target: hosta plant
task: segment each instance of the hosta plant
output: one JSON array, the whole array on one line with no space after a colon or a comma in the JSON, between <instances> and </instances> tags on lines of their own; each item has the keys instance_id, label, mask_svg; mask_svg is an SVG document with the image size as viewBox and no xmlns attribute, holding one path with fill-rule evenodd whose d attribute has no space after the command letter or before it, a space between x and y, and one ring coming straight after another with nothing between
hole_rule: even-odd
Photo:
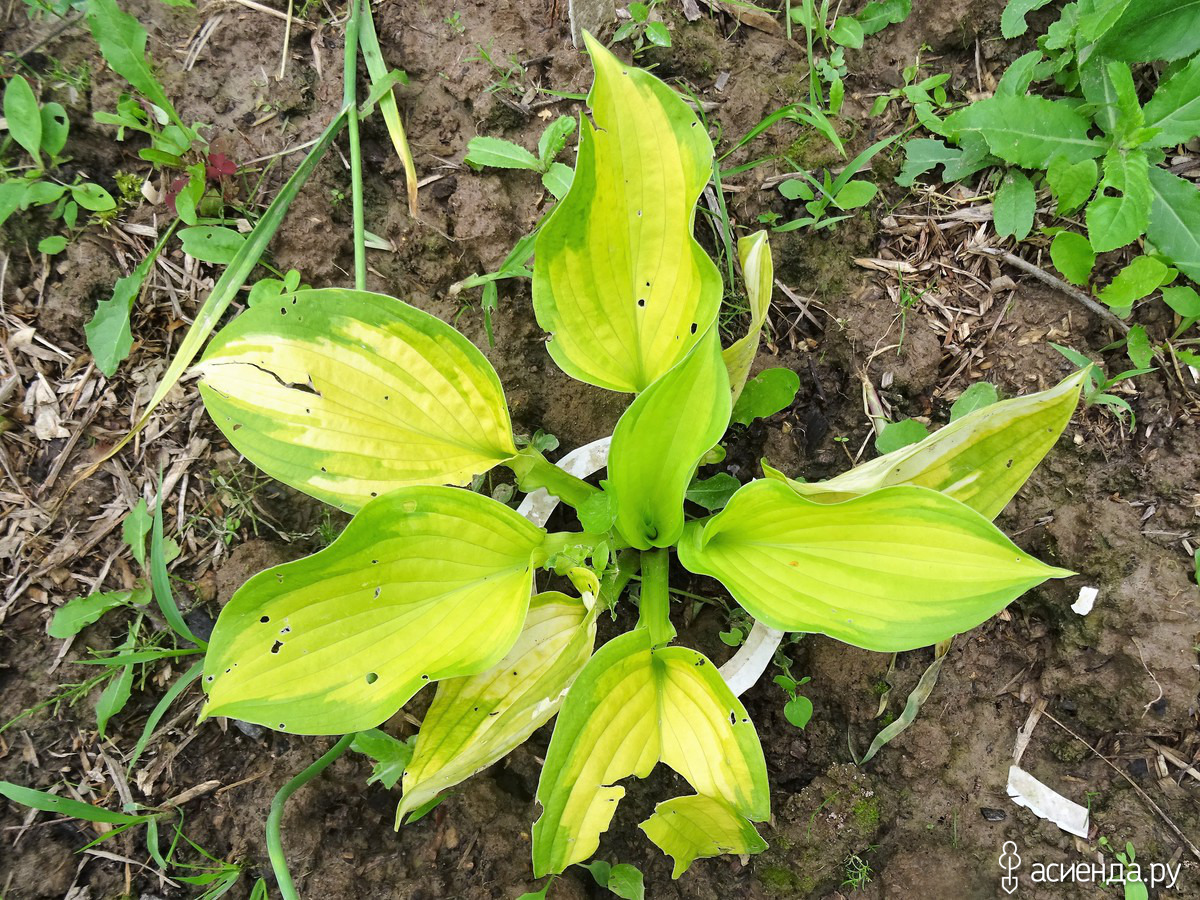
<instances>
[{"instance_id":1,"label":"hosta plant","mask_svg":"<svg viewBox=\"0 0 1200 900\"><path fill-rule=\"evenodd\" d=\"M796 482L775 471L740 487L718 513L690 519L684 498L701 462L721 440L757 350L773 279L765 233L742 239L741 261L752 312L749 334L723 349L716 324L723 288L720 272L693 236L695 204L712 171L713 144L691 109L670 87L588 40L596 78L581 119L575 179L536 237L533 302L551 357L569 376L634 397L615 429L603 489L568 475L513 437L501 383L485 356L447 324L391 296L342 289L302 290L255 303L216 336L197 367L205 405L232 445L265 472L355 517L328 549L251 577L222 610L208 647L204 675L207 716L231 716L295 734L344 734L378 727L431 682L437 690L403 774L397 824L508 752L558 714L537 796L542 812L533 829L534 874L558 873L592 856L625 790L619 782L664 763L684 777L694 792L663 801L640 828L675 860L676 877L697 857L760 851L766 846L753 825L770 817L764 753L745 709L704 654L675 643L669 605L671 554L689 572L717 579L751 616L780 630L823 634L872 651L921 648L977 626L1044 579L1069 575L1022 552L991 523L1064 429L1078 400L1080 375L1048 391L995 404L958 420L930 437L823 483ZM583 531L547 531L466 484L496 467L507 467L525 492L545 488L575 510ZM639 570L636 627L594 649L599 613L635 601L622 593Z\"/></svg>"}]
</instances>

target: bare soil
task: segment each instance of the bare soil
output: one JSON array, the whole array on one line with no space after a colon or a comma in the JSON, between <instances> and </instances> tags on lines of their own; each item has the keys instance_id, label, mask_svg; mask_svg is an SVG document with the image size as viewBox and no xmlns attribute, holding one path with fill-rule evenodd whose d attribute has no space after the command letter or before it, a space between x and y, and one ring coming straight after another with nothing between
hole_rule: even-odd
<instances>
[{"instance_id":1,"label":"bare soil","mask_svg":"<svg viewBox=\"0 0 1200 900\"><path fill-rule=\"evenodd\" d=\"M760 830L772 847L758 858L699 860L681 880L636 827L657 801L680 792L670 772L631 785L597 857L640 867L651 898L980 898L1000 896L998 854L1010 839L1027 863L1096 860L1095 838L1136 845L1139 862L1183 864L1177 886L1159 897L1200 898L1200 864L1178 835L1200 844L1200 782L1170 760L1200 760L1200 598L1187 550L1200 534L1200 414L1171 382L1155 374L1125 394L1138 415L1131 433L1097 408L1084 410L998 522L1024 549L1081 575L1033 590L992 621L957 639L915 724L861 769L853 764L931 663L931 651L881 656L811 635L787 646L794 674L812 676L813 721L801 732L783 718L784 694L766 678L743 698L759 731L771 774L773 819ZM23 248L33 223L9 225L3 333L32 327L41 341L15 347L20 382L4 447L0 555L10 580L0 603L0 724L93 672L72 661L121 640L128 620L118 613L89 628L67 649L44 633L53 609L76 594L131 585L134 574L114 523L166 466L168 528L184 523L184 554L173 570L192 625L201 630L248 575L321 546L318 503L261 479L225 445L187 384L174 392L140 443L66 496L70 476L124 433L215 275L210 266L190 267L171 291L159 283L134 314L135 354L109 382L90 369L81 326L138 256L110 229L87 234L47 267ZM779 294L757 368L786 364L801 375L801 391L789 410L731 434L725 469L744 480L759 475L758 459L813 480L843 471L871 435L860 386L867 377L895 414L946 422L950 403L970 382L985 377L1007 395L1047 387L1071 370L1047 340L1097 352L1112 335L1075 302L977 256L956 255L980 223L946 221L946 196L888 187L870 208L826 233L793 232L772 237L778 277L800 300ZM451 320L491 358L505 386L518 432L553 432L565 450L610 433L627 399L571 381L549 361L524 282L505 282L490 347L474 291L450 296L455 281L494 268L551 203L531 172L474 173L457 162L477 132L533 146L548 116L577 113L580 103L539 94L531 111L520 93L535 85L582 94L590 81L586 58L572 49L562 0L462 0L454 5L385 0L375 14L387 61L410 76L399 97L421 177L422 223L408 218L402 174L377 117L364 124L368 229L392 242L395 252L371 252L369 285ZM529 853L538 774L550 735L545 727L526 745L465 784L423 821L393 833L394 794L365 784L370 765L350 754L291 800L283 832L296 883L309 898L513 898L532 888ZM164 82L185 120L209 123L213 147L241 164L314 139L341 102L340 28L293 29L285 78L276 81L284 21L235 4L203 3L198 11L138 0L125 5L147 25ZM273 793L331 743L217 721L194 725L199 693L185 694L128 784L134 799L151 805L215 781L186 807L185 833L211 853L270 877L262 828ZM694 23L665 3L675 47L647 52L640 61L697 94L724 149L772 110L808 94L803 46L709 11ZM913 16L849 54L846 140L852 153L903 123L866 117L874 95L896 85L917 54L959 91L977 91L1015 52L999 38L999 0L915 0ZM160 882L133 832L99 847L139 864L79 853L93 827L0 803L0 896L11 898L197 897L201 889ZM0 779L43 788L66 781L85 799L119 806L103 753L118 761L181 666L160 668L100 740L90 700L27 717L0 735ZM312 285L350 283L349 170L335 151L301 193L269 252L277 268L296 267ZM140 171L134 139L118 145L91 114L114 106L121 87L76 25L26 58L33 69L87 67L89 84L57 92L72 114L74 164L115 191L114 171ZM1075 839L1010 802L1004 789L1018 731L1040 699L1047 703L1022 759L1023 768L1092 811L1093 843ZM742 227L787 204L762 181L789 168L779 160L732 179L731 216ZM798 126L779 126L725 164L788 151L804 165L839 165L836 153ZM63 426L83 439L38 440L19 401L39 373L56 387ZM719 607L678 608L682 639L722 661L733 652L715 637L728 621ZM10 7L2 49L22 50L51 30ZM478 58L477 45L525 64L517 93L492 90L500 74ZM231 478L253 498L230 536L203 527L234 507ZM1024 879L1019 897L1096 897L1098 885L1035 885ZM608 896L574 868L550 892L559 899ZM896 272L854 260L905 261L920 299L902 311ZM400 737L413 733L429 697L421 696L385 726ZM720 586L677 570L672 582L701 596L719 596ZM1069 609L1082 585L1100 589L1095 610L1084 618ZM200 27L219 18L190 72L181 64ZM262 186L269 196L299 159L275 159ZM144 202L120 221L161 222L166 211ZM855 856L871 869L859 890L846 883ZM894 152L874 162L882 185L899 165ZM242 200L261 204L248 178Z\"/></svg>"}]
</instances>

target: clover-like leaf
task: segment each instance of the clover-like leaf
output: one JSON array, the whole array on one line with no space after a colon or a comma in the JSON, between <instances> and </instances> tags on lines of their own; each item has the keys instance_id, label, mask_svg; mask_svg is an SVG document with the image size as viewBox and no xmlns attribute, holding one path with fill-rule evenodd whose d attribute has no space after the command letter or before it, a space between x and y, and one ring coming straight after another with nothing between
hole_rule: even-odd
<instances>
[{"instance_id":1,"label":"clover-like leaf","mask_svg":"<svg viewBox=\"0 0 1200 900\"><path fill-rule=\"evenodd\" d=\"M339 289L305 290L251 307L218 334L196 368L202 376L200 387L208 412L235 448L268 474L323 501L354 511L372 498L399 487L417 484L464 484L515 453L509 415L498 376L480 351L451 327L431 315L386 295Z\"/></svg>"},{"instance_id":2,"label":"clover-like leaf","mask_svg":"<svg viewBox=\"0 0 1200 900\"><path fill-rule=\"evenodd\" d=\"M813 483L795 481L764 465L767 476L784 480L798 493L820 502L837 502L887 486L910 484L934 489L965 504L989 518L997 517L1065 429L1077 404L1087 372L1081 371L1070 376L1052 389L995 403L958 419L923 440L887 454L829 480Z\"/></svg>"},{"instance_id":3,"label":"clover-like leaf","mask_svg":"<svg viewBox=\"0 0 1200 900\"><path fill-rule=\"evenodd\" d=\"M479 494L448 487L418 486L398 489L366 505L331 546L311 556L260 572L239 589L219 614L205 660L206 715L234 717L292 733L339 734L375 727L397 711L413 694L430 681L482 672L504 657L517 638L529 604L533 570L546 533L504 505Z\"/></svg>"},{"instance_id":4,"label":"clover-like leaf","mask_svg":"<svg viewBox=\"0 0 1200 900\"><path fill-rule=\"evenodd\" d=\"M674 860L672 879L678 879L696 859L728 854L757 854L767 849L767 844L758 833L753 824L729 804L720 798L698 794L674 798L656 805L653 815L639 826L654 843Z\"/></svg>"},{"instance_id":5,"label":"clover-like leaf","mask_svg":"<svg viewBox=\"0 0 1200 900\"><path fill-rule=\"evenodd\" d=\"M690 354L634 400L615 427L609 458L609 480L616 497L618 531L635 548L668 547L676 543L684 527L684 497L702 456L720 440L728 425L732 406L727 368L721 354L717 328L713 326Z\"/></svg>"},{"instance_id":6,"label":"clover-like leaf","mask_svg":"<svg viewBox=\"0 0 1200 900\"><path fill-rule=\"evenodd\" d=\"M647 72L624 64L589 35L585 38L596 76L589 98L592 116L582 118L577 166L570 188L537 234L532 298L538 323L552 335L546 346L560 369L579 380L622 392L641 392L681 360L715 320L722 292L720 272L692 235L696 200L710 178L714 146L694 113L671 88Z\"/></svg>"},{"instance_id":7,"label":"clover-like leaf","mask_svg":"<svg viewBox=\"0 0 1200 900\"><path fill-rule=\"evenodd\" d=\"M692 572L717 578L753 617L778 630L823 634L864 649L893 652L924 647L979 625L1027 590L1048 579L1073 573L1046 565L1020 550L985 518L962 503L925 487L892 486L840 503L818 503L801 496L779 481L768 479L747 484L706 524L692 525L679 545L679 561Z\"/></svg>"},{"instance_id":8,"label":"clover-like leaf","mask_svg":"<svg viewBox=\"0 0 1200 900\"><path fill-rule=\"evenodd\" d=\"M764 230L740 238L738 242L738 252L744 278L751 318L747 333L722 352L729 374L729 379L735 405L743 389L759 347L761 330L769 310L774 284L774 272L768 232Z\"/></svg>"},{"instance_id":9,"label":"clover-like leaf","mask_svg":"<svg viewBox=\"0 0 1200 900\"><path fill-rule=\"evenodd\" d=\"M533 859L536 878L589 858L597 850L600 834L607 829L625 789L614 783L633 774L644 779L660 760L685 778L698 793L719 798L750 821L766 821L770 813L765 763L758 737L746 711L710 662L698 652L677 645L652 649L649 631L641 628L613 639L597 652L572 686L558 718L536 795L544 811L533 828Z\"/></svg>"},{"instance_id":10,"label":"clover-like leaf","mask_svg":"<svg viewBox=\"0 0 1200 900\"><path fill-rule=\"evenodd\" d=\"M419 808L441 793L503 757L523 742L557 712L567 691L593 652L596 616L579 600L554 591L534 596L519 638L502 660L480 674L441 681L418 734L415 751L404 775L402 799L397 810L397 825L411 811Z\"/></svg>"}]
</instances>

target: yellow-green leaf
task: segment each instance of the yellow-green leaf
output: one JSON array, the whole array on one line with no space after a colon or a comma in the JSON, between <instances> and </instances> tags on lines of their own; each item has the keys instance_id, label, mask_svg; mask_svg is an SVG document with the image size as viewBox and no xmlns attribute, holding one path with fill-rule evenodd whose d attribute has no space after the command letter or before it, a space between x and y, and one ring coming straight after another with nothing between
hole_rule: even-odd
<instances>
[{"instance_id":1,"label":"yellow-green leaf","mask_svg":"<svg viewBox=\"0 0 1200 900\"><path fill-rule=\"evenodd\" d=\"M634 548L670 547L676 543L684 527L684 497L702 456L721 439L728 425L732 404L727 370L721 355L718 332L715 324L686 358L638 396L622 416L615 427L609 458L609 483L616 497L618 531Z\"/></svg>"},{"instance_id":2,"label":"yellow-green leaf","mask_svg":"<svg viewBox=\"0 0 1200 900\"><path fill-rule=\"evenodd\" d=\"M538 323L551 334L547 347L560 369L579 380L622 392L641 392L679 362L715 320L723 290L719 271L692 235L696 201L711 175L714 146L694 113L672 89L651 74L623 63L589 35L585 38L596 76L588 100L592 115L581 119L578 161L570 189L544 223L536 239L533 298Z\"/></svg>"},{"instance_id":3,"label":"yellow-green leaf","mask_svg":"<svg viewBox=\"0 0 1200 900\"><path fill-rule=\"evenodd\" d=\"M588 859L597 849L600 835L607 829L625 789L614 783L631 775L645 779L660 760L681 775L701 794L721 798L741 815L753 821L766 821L770 812L765 763L758 737L745 710L708 659L692 649L675 646L652 649L649 631L640 628L613 639L598 651L572 686L558 718L539 783L538 799L544 811L533 828L534 877L564 870L568 865Z\"/></svg>"},{"instance_id":4,"label":"yellow-green leaf","mask_svg":"<svg viewBox=\"0 0 1200 900\"><path fill-rule=\"evenodd\" d=\"M595 615L579 600L555 591L534 596L520 636L503 659L481 674L442 681L419 732L414 753L403 778L403 796L397 811L397 826L407 813L424 805L439 794L495 762L522 743L557 712L567 691L592 653L595 636Z\"/></svg>"},{"instance_id":5,"label":"yellow-green leaf","mask_svg":"<svg viewBox=\"0 0 1200 900\"><path fill-rule=\"evenodd\" d=\"M534 563L546 533L501 503L455 487L402 487L366 505L333 544L314 555L260 572L235 593L218 618L205 659L206 716L229 716L294 733L339 734L375 727L397 711L420 688L431 681L481 672L500 660L517 639L529 604Z\"/></svg>"},{"instance_id":6,"label":"yellow-green leaf","mask_svg":"<svg viewBox=\"0 0 1200 900\"><path fill-rule=\"evenodd\" d=\"M1073 573L1046 565L1020 550L982 515L963 504L926 487L892 486L840 503L818 503L801 496L777 480L754 481L739 490L722 512L688 530L679 546L679 561L692 572L717 578L753 617L778 630L823 634L864 649L891 652L924 647L979 625L1027 590L1048 579Z\"/></svg>"},{"instance_id":7,"label":"yellow-green leaf","mask_svg":"<svg viewBox=\"0 0 1200 900\"><path fill-rule=\"evenodd\" d=\"M819 502L838 502L890 485L910 484L933 488L969 506L989 518L996 518L1064 431L1076 406L1087 373L1079 371L1048 390L995 403L960 418L920 442L898 449L825 482L807 483L791 480L766 465L763 470L769 477L786 481L796 492Z\"/></svg>"},{"instance_id":8,"label":"yellow-green leaf","mask_svg":"<svg viewBox=\"0 0 1200 900\"><path fill-rule=\"evenodd\" d=\"M235 448L271 476L326 502L354 511L372 498L399 487L420 484L464 484L515 453L508 411L498 376L480 351L451 327L431 315L386 295L339 289L302 291L251 307L217 335L197 367L205 406Z\"/></svg>"},{"instance_id":9,"label":"yellow-green leaf","mask_svg":"<svg viewBox=\"0 0 1200 900\"><path fill-rule=\"evenodd\" d=\"M722 351L727 370L735 404L747 380L760 343L760 333L769 309L774 282L772 258L767 231L763 230L740 238L738 242L738 252L746 288L751 320L747 334Z\"/></svg>"},{"instance_id":10,"label":"yellow-green leaf","mask_svg":"<svg viewBox=\"0 0 1200 900\"><path fill-rule=\"evenodd\" d=\"M768 845L757 832L753 824L727 803L719 798L697 794L674 798L656 805L653 815L639 826L656 845L674 860L673 879L678 879L696 859L728 854L756 854L765 851Z\"/></svg>"}]
</instances>

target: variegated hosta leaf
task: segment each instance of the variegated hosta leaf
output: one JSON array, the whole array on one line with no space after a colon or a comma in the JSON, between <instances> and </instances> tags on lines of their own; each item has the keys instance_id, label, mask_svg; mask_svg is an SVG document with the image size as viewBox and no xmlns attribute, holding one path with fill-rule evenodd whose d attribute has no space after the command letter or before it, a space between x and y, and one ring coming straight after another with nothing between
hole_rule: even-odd
<instances>
[{"instance_id":1,"label":"variegated hosta leaf","mask_svg":"<svg viewBox=\"0 0 1200 900\"><path fill-rule=\"evenodd\" d=\"M482 672L504 656L517 638L529 604L534 566L541 561L544 532L504 505L469 491L449 487L419 486L398 489L366 505L330 547L308 557L260 572L239 589L220 613L205 658L206 715L233 717L294 733L339 734L375 727L397 711L417 691L430 681Z\"/></svg>"},{"instance_id":2,"label":"variegated hosta leaf","mask_svg":"<svg viewBox=\"0 0 1200 900\"><path fill-rule=\"evenodd\" d=\"M464 484L515 453L509 415L499 378L481 352L451 327L427 313L386 295L340 289L302 291L251 307L217 334L195 371L201 374L200 388L207 410L235 448L268 474L323 501L353 512L372 498L399 487L417 484Z\"/></svg>"},{"instance_id":3,"label":"variegated hosta leaf","mask_svg":"<svg viewBox=\"0 0 1200 900\"><path fill-rule=\"evenodd\" d=\"M640 549L674 546L684 527L684 496L702 456L720 440L728 425L731 409L728 375L721 354L717 329L714 325L688 356L637 397L621 417L614 431L608 463L609 482L617 500L617 529L632 546Z\"/></svg>"},{"instance_id":4,"label":"variegated hosta leaf","mask_svg":"<svg viewBox=\"0 0 1200 900\"><path fill-rule=\"evenodd\" d=\"M639 826L655 845L674 860L673 879L678 879L696 859L728 854L756 854L765 851L768 845L760 836L752 823L727 803L719 798L697 794L676 798L657 804L653 815Z\"/></svg>"},{"instance_id":5,"label":"variegated hosta leaf","mask_svg":"<svg viewBox=\"0 0 1200 900\"><path fill-rule=\"evenodd\" d=\"M776 480L758 480L742 487L720 513L686 531L678 549L681 563L692 572L717 578L754 618L782 631L821 633L863 649L891 652L921 648L975 627L1029 589L1051 578L1074 574L1044 564L1020 550L987 519L965 505L927 487L890 486L841 503L815 503Z\"/></svg>"},{"instance_id":6,"label":"variegated hosta leaf","mask_svg":"<svg viewBox=\"0 0 1200 900\"><path fill-rule=\"evenodd\" d=\"M760 333L769 309L774 284L773 264L767 231L760 231L738 239L738 253L744 277L751 317L748 333L722 352L728 371L735 404L747 380L760 343Z\"/></svg>"},{"instance_id":7,"label":"variegated hosta leaf","mask_svg":"<svg viewBox=\"0 0 1200 900\"><path fill-rule=\"evenodd\" d=\"M476 675L442 681L418 735L414 755L404 774L402 799L397 810L397 827L409 811L419 808L444 791L495 762L522 743L558 711L565 693L592 654L595 636L595 607L590 613L582 601L555 591L534 596L521 633L505 657L491 668Z\"/></svg>"},{"instance_id":8,"label":"variegated hosta leaf","mask_svg":"<svg viewBox=\"0 0 1200 900\"><path fill-rule=\"evenodd\" d=\"M539 783L538 799L544 811L533 828L533 859L536 878L590 858L626 790L615 783L629 776L646 777L660 760L680 774L700 793L720 798L752 822L769 818L769 797L764 757L753 724L712 663L695 650L674 646L651 649L649 630L637 629L611 640L594 655L571 688L557 721Z\"/></svg>"},{"instance_id":9,"label":"variegated hosta leaf","mask_svg":"<svg viewBox=\"0 0 1200 900\"><path fill-rule=\"evenodd\" d=\"M622 63L591 36L585 38L596 76L588 101L593 115L581 119L578 161L570 190L543 224L535 244L533 300L538 323L552 335L546 346L561 370L576 379L617 391L640 392L674 366L715 320L723 291L719 270L692 236L696 201L711 175L713 145L694 113L672 89L645 71Z\"/></svg>"},{"instance_id":10,"label":"variegated hosta leaf","mask_svg":"<svg viewBox=\"0 0 1200 900\"><path fill-rule=\"evenodd\" d=\"M969 506L991 520L997 516L1021 487L1069 423L1087 373L1079 371L1048 390L988 405L946 426L920 442L891 452L825 482L807 483L791 480L765 465L764 473L791 486L796 492L819 502L834 503L891 485L910 484L932 488Z\"/></svg>"}]
</instances>

